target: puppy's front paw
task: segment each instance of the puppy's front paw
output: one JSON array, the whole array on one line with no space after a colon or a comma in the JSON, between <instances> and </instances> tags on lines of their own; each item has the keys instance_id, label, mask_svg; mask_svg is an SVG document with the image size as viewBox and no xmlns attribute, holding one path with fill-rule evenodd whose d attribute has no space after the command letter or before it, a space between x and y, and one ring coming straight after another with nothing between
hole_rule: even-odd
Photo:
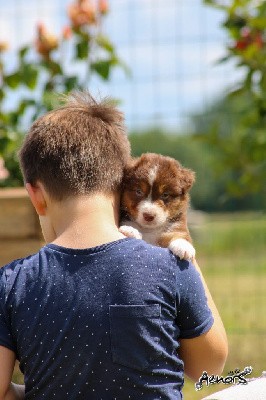
<instances>
[{"instance_id":1,"label":"puppy's front paw","mask_svg":"<svg viewBox=\"0 0 266 400\"><path fill-rule=\"evenodd\" d=\"M138 239L142 239L142 236L140 232L136 229L130 226L122 225L121 227L120 225L119 231L127 237Z\"/></svg>"},{"instance_id":2,"label":"puppy's front paw","mask_svg":"<svg viewBox=\"0 0 266 400\"><path fill-rule=\"evenodd\" d=\"M181 238L180 239L176 239L170 242L169 246L168 247L174 254L180 257L180 259L184 259L189 260L193 259L195 256L195 251L194 247L186 240Z\"/></svg>"}]
</instances>

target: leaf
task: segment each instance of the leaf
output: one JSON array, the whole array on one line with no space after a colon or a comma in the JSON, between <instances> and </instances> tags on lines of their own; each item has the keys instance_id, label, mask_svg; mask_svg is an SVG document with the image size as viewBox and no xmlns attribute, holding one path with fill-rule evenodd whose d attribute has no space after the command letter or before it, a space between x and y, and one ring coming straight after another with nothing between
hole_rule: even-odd
<instances>
[{"instance_id":1,"label":"leaf","mask_svg":"<svg viewBox=\"0 0 266 400\"><path fill-rule=\"evenodd\" d=\"M78 82L78 78L75 76L71 76L66 78L65 78L64 82L66 90L69 91L74 90L72 89L76 88Z\"/></svg>"},{"instance_id":2,"label":"leaf","mask_svg":"<svg viewBox=\"0 0 266 400\"><path fill-rule=\"evenodd\" d=\"M224 56L218 59L215 63L215 65L219 65L223 63L228 61L228 60L233 56L229 54L229 55Z\"/></svg>"},{"instance_id":3,"label":"leaf","mask_svg":"<svg viewBox=\"0 0 266 400\"><path fill-rule=\"evenodd\" d=\"M250 90L252 87L252 80L254 71L253 70L249 70L246 76L245 80L244 85L247 90Z\"/></svg>"},{"instance_id":4,"label":"leaf","mask_svg":"<svg viewBox=\"0 0 266 400\"><path fill-rule=\"evenodd\" d=\"M98 73L104 80L108 80L109 79L111 64L112 66L112 60L100 60L102 61L95 62L91 64L91 69Z\"/></svg>"},{"instance_id":5,"label":"leaf","mask_svg":"<svg viewBox=\"0 0 266 400\"><path fill-rule=\"evenodd\" d=\"M88 57L89 49L89 42L84 40L82 40L76 44L76 58L81 59L86 59Z\"/></svg>"},{"instance_id":6,"label":"leaf","mask_svg":"<svg viewBox=\"0 0 266 400\"><path fill-rule=\"evenodd\" d=\"M96 41L99 46L108 52L112 54L114 54L114 47L113 45L107 37L103 35L99 35Z\"/></svg>"},{"instance_id":7,"label":"leaf","mask_svg":"<svg viewBox=\"0 0 266 400\"><path fill-rule=\"evenodd\" d=\"M104 60L100 60L91 64L91 69L98 73L104 80L108 80L110 75L111 68L118 66L122 68L126 74L130 77L131 75L131 71L129 67L123 62L114 54L111 58Z\"/></svg>"},{"instance_id":8,"label":"leaf","mask_svg":"<svg viewBox=\"0 0 266 400\"><path fill-rule=\"evenodd\" d=\"M21 81L21 76L20 72L15 72L17 73L12 73L14 74L4 76L3 80L10 88L15 89L20 85Z\"/></svg>"},{"instance_id":9,"label":"leaf","mask_svg":"<svg viewBox=\"0 0 266 400\"><path fill-rule=\"evenodd\" d=\"M63 72L60 64L55 62L56 61L50 60L45 60L47 61L42 61L41 64L43 67L47 69L48 73L53 76L58 75L64 74L63 73Z\"/></svg>"},{"instance_id":10,"label":"leaf","mask_svg":"<svg viewBox=\"0 0 266 400\"><path fill-rule=\"evenodd\" d=\"M25 99L20 102L17 110L20 115L23 115L26 109L29 107L35 106L35 101L32 99Z\"/></svg>"},{"instance_id":11,"label":"leaf","mask_svg":"<svg viewBox=\"0 0 266 400\"><path fill-rule=\"evenodd\" d=\"M8 122L8 118L6 113L4 112L0 112L0 128L5 128L5 126L6 126Z\"/></svg>"},{"instance_id":12,"label":"leaf","mask_svg":"<svg viewBox=\"0 0 266 400\"><path fill-rule=\"evenodd\" d=\"M261 88L263 93L266 94L266 75L265 73L261 73L261 78L259 82Z\"/></svg>"},{"instance_id":13,"label":"leaf","mask_svg":"<svg viewBox=\"0 0 266 400\"><path fill-rule=\"evenodd\" d=\"M26 86L30 89L32 90L36 88L38 77L38 71L35 67L30 64L25 64L23 69L21 72L21 79Z\"/></svg>"},{"instance_id":14,"label":"leaf","mask_svg":"<svg viewBox=\"0 0 266 400\"><path fill-rule=\"evenodd\" d=\"M266 27L266 16L257 16L259 17L255 17L251 19L250 19L249 23L250 27L252 27L256 28L260 30L264 30Z\"/></svg>"},{"instance_id":15,"label":"leaf","mask_svg":"<svg viewBox=\"0 0 266 400\"><path fill-rule=\"evenodd\" d=\"M207 5L212 6L219 9L226 10L229 8L221 4L216 2L217 1L211 0L204 0L204 3Z\"/></svg>"},{"instance_id":16,"label":"leaf","mask_svg":"<svg viewBox=\"0 0 266 400\"><path fill-rule=\"evenodd\" d=\"M230 101L230 98L234 98L234 97L238 98L240 96L244 95L246 91L247 90L243 87L241 87L237 89L229 92L227 96Z\"/></svg>"},{"instance_id":17,"label":"leaf","mask_svg":"<svg viewBox=\"0 0 266 400\"><path fill-rule=\"evenodd\" d=\"M59 75L63 74L62 68L60 64L55 62L55 61L50 60L49 63L50 70L52 71L53 75Z\"/></svg>"},{"instance_id":18,"label":"leaf","mask_svg":"<svg viewBox=\"0 0 266 400\"><path fill-rule=\"evenodd\" d=\"M236 15L232 15L224 22L223 26L230 30L230 29L235 30L235 29L238 31L245 26L246 26L247 22L246 18L241 17L243 16Z\"/></svg>"},{"instance_id":19,"label":"leaf","mask_svg":"<svg viewBox=\"0 0 266 400\"><path fill-rule=\"evenodd\" d=\"M0 102L4 99L5 95L5 93L3 89L1 87L0 90Z\"/></svg>"},{"instance_id":20,"label":"leaf","mask_svg":"<svg viewBox=\"0 0 266 400\"><path fill-rule=\"evenodd\" d=\"M19 115L25 114L24 113L27 107L27 104L23 101L21 101L17 110Z\"/></svg>"},{"instance_id":21,"label":"leaf","mask_svg":"<svg viewBox=\"0 0 266 400\"><path fill-rule=\"evenodd\" d=\"M132 76L132 72L129 66L124 62L116 57L114 57L112 62L112 66L120 66L124 71L127 76L127 77L131 78Z\"/></svg>"},{"instance_id":22,"label":"leaf","mask_svg":"<svg viewBox=\"0 0 266 400\"><path fill-rule=\"evenodd\" d=\"M47 91L49 92L50 90L50 92L54 90L54 81L51 79L50 79L45 83L44 88L44 92Z\"/></svg>"},{"instance_id":23,"label":"leaf","mask_svg":"<svg viewBox=\"0 0 266 400\"><path fill-rule=\"evenodd\" d=\"M9 120L11 125L15 125L17 124L19 120L19 116L20 116L18 111L13 111L9 113Z\"/></svg>"},{"instance_id":24,"label":"leaf","mask_svg":"<svg viewBox=\"0 0 266 400\"><path fill-rule=\"evenodd\" d=\"M9 138L6 136L6 132L1 130L0 131L0 155L3 156L5 151L8 146L9 142Z\"/></svg>"},{"instance_id":25,"label":"leaf","mask_svg":"<svg viewBox=\"0 0 266 400\"><path fill-rule=\"evenodd\" d=\"M23 61L25 56L28 52L29 51L29 47L27 46L22 47L19 51L19 57L21 61Z\"/></svg>"},{"instance_id":26,"label":"leaf","mask_svg":"<svg viewBox=\"0 0 266 400\"><path fill-rule=\"evenodd\" d=\"M45 109L46 110L50 110L58 106L60 102L59 95L56 93L49 91L45 91L43 92L42 101L42 105Z\"/></svg>"}]
</instances>

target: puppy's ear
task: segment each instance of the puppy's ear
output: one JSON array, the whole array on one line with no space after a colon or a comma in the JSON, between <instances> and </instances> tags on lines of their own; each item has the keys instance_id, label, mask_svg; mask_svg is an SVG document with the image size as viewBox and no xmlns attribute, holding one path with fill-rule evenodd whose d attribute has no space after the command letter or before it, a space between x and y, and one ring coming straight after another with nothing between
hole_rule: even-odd
<instances>
[{"instance_id":1,"label":"puppy's ear","mask_svg":"<svg viewBox=\"0 0 266 400\"><path fill-rule=\"evenodd\" d=\"M133 173L134 170L139 160L139 158L131 157L128 161L125 167L124 168L124 175L126 176Z\"/></svg>"},{"instance_id":2,"label":"puppy's ear","mask_svg":"<svg viewBox=\"0 0 266 400\"><path fill-rule=\"evenodd\" d=\"M124 188L130 184L133 176L134 176L136 165L138 164L139 158L135 158L131 157L128 161L126 166L124 168L122 186Z\"/></svg>"},{"instance_id":3,"label":"puppy's ear","mask_svg":"<svg viewBox=\"0 0 266 400\"><path fill-rule=\"evenodd\" d=\"M188 169L181 167L180 172L180 187L181 185L182 193L184 194L189 191L195 181L195 172L189 169Z\"/></svg>"}]
</instances>

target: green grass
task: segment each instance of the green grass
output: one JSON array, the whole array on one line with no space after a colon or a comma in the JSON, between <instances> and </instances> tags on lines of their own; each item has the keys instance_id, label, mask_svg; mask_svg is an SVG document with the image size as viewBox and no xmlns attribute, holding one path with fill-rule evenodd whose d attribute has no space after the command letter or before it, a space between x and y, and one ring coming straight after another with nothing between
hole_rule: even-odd
<instances>
[{"instance_id":1,"label":"green grass","mask_svg":"<svg viewBox=\"0 0 266 400\"><path fill-rule=\"evenodd\" d=\"M236 252L242 254L244 253L250 255L254 254L256 251L260 251L266 244L266 218L264 214L244 214L237 213L235 214L221 214L207 215L205 223L201 226L197 226L194 230L195 243L198 248L198 253L203 256L208 256L213 255L216 257L219 255L231 255Z\"/></svg>"},{"instance_id":2,"label":"green grass","mask_svg":"<svg viewBox=\"0 0 266 400\"><path fill-rule=\"evenodd\" d=\"M229 356L224 371L225 376L230 370L241 369L250 365L254 368L251 377L260 376L262 371L266 369L266 314L265 310L266 300L266 215L262 214L233 214L212 215L206 217L206 222L194 230L194 243L197 249L197 258L214 299L222 317L228 335L229 345ZM204 387L200 392L196 392L193 384L186 378L184 390L184 400L198 400L216 391L224 389L224 385L215 385L208 388Z\"/></svg>"},{"instance_id":3,"label":"green grass","mask_svg":"<svg viewBox=\"0 0 266 400\"><path fill-rule=\"evenodd\" d=\"M207 215L205 221L193 228L194 243L197 251L197 258L214 299L224 322L229 341L229 355L224 372L224 376L231 370L238 368L242 370L247 366L251 365L254 370L251 377L260 376L262 371L266 369L266 314L265 310L266 300L266 215L262 214L239 213L235 214ZM196 392L193 384L186 378L184 390L184 400L198 400L218 390L222 390L225 386L220 384L208 388L204 387L201 391ZM16 382L22 381L21 375L16 371L14 378Z\"/></svg>"}]
</instances>

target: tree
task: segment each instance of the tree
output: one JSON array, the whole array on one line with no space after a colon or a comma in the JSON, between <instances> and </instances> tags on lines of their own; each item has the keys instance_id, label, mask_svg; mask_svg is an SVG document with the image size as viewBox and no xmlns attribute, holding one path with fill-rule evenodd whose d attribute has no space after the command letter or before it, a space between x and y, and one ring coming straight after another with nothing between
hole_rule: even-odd
<instances>
[{"instance_id":1,"label":"tree","mask_svg":"<svg viewBox=\"0 0 266 400\"><path fill-rule=\"evenodd\" d=\"M98 0L96 4L90 0L75 0L68 8L69 25L63 28L61 35L57 36L47 30L43 23L38 24L34 46L26 45L17 49L17 67L9 72L5 54L8 49L8 44L0 41L0 186L14 186L22 184L22 178L19 170L16 152L28 126L35 118L54 107L60 101L54 93L67 93L73 89L86 88L92 75L96 75L104 80L108 80L113 68L118 67L126 68L117 55L114 46L102 30L103 20L108 11L108 4L106 0ZM7 110L5 106L10 97L14 98L11 104L16 103L12 110ZM73 73L73 65L78 66L79 73ZM9 172L9 177L6 176L2 158L5 162L5 167Z\"/></svg>"},{"instance_id":2,"label":"tree","mask_svg":"<svg viewBox=\"0 0 266 400\"><path fill-rule=\"evenodd\" d=\"M229 59L233 59L237 62L236 67L242 69L243 77L225 98L223 116L219 119L210 118L211 124L202 131L201 138L207 142L214 149L219 149L220 163L225 171L229 171L232 178L227 188L232 196L244 196L251 193L255 193L265 197L266 165L266 5L266 1L242 0L219 1L215 0L205 0L206 4L220 9L226 14L223 26L229 37L229 43L227 47L227 54L220 62L225 62ZM228 108L233 104L233 110Z\"/></svg>"}]
</instances>

